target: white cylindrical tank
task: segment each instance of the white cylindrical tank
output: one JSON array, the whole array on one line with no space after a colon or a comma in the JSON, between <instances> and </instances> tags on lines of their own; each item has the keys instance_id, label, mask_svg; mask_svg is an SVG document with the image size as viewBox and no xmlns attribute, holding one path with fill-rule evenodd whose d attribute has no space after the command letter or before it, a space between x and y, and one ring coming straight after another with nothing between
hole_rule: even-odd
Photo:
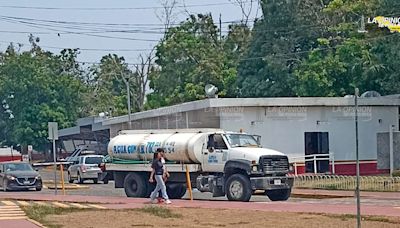
<instances>
[{"instance_id":1,"label":"white cylindrical tank","mask_svg":"<svg viewBox=\"0 0 400 228\"><path fill-rule=\"evenodd\" d=\"M108 152L111 157L130 160L152 160L154 152L159 148L163 148L165 151L165 158L170 161L173 161L189 163L200 163L202 159L202 150L206 150L206 138L211 133L187 132L177 132L169 131L171 132L160 131L160 133L145 133L139 130L136 134L134 131L127 131L127 133L123 133L111 139L111 140L108 146Z\"/></svg>"}]
</instances>

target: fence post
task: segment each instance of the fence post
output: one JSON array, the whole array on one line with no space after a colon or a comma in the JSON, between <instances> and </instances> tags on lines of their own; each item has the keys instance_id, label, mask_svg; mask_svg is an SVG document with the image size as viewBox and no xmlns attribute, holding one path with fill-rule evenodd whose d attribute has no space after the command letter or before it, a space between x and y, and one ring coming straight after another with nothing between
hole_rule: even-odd
<instances>
[{"instance_id":1,"label":"fence post","mask_svg":"<svg viewBox=\"0 0 400 228\"><path fill-rule=\"evenodd\" d=\"M335 174L335 163L334 154L332 151L332 174Z\"/></svg>"},{"instance_id":2,"label":"fence post","mask_svg":"<svg viewBox=\"0 0 400 228\"><path fill-rule=\"evenodd\" d=\"M316 159L316 155L313 155L313 159L314 169L314 174L317 174L317 166Z\"/></svg>"},{"instance_id":3,"label":"fence post","mask_svg":"<svg viewBox=\"0 0 400 228\"><path fill-rule=\"evenodd\" d=\"M298 173L297 170L297 164L298 163L294 162L294 167L295 175L296 177Z\"/></svg>"}]
</instances>

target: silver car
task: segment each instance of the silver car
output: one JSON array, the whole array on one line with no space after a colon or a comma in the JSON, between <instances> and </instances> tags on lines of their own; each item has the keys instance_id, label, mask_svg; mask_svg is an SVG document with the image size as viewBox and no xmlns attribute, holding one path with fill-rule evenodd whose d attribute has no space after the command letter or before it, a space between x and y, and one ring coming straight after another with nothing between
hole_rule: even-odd
<instances>
[{"instance_id":1,"label":"silver car","mask_svg":"<svg viewBox=\"0 0 400 228\"><path fill-rule=\"evenodd\" d=\"M103 172L100 170L99 165L101 163L104 157L105 156L99 155L85 155L83 156L79 156L77 161L72 165L68 168L68 179L69 183L73 183L74 179L78 181L78 183L82 183L86 180L93 180L94 183L98 183L98 175Z\"/></svg>"}]
</instances>

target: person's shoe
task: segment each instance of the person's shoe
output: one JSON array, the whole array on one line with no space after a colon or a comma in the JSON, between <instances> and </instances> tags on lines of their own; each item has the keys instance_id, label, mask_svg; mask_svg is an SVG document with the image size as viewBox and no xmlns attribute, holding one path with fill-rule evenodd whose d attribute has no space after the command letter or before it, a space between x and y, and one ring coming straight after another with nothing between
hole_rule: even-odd
<instances>
[{"instance_id":1,"label":"person's shoe","mask_svg":"<svg viewBox=\"0 0 400 228\"><path fill-rule=\"evenodd\" d=\"M155 200L150 200L150 204L157 204L158 202L158 200L154 199Z\"/></svg>"},{"instance_id":2,"label":"person's shoe","mask_svg":"<svg viewBox=\"0 0 400 228\"><path fill-rule=\"evenodd\" d=\"M165 200L165 204L170 204L173 203L169 200Z\"/></svg>"}]
</instances>

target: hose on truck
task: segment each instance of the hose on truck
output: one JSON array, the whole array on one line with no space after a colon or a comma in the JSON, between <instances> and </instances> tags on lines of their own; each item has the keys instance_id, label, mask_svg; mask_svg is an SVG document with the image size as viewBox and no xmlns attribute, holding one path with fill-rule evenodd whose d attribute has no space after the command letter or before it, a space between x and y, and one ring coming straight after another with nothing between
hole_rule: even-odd
<instances>
[{"instance_id":1,"label":"hose on truck","mask_svg":"<svg viewBox=\"0 0 400 228\"><path fill-rule=\"evenodd\" d=\"M122 164L146 164L151 163L148 161L136 160L132 160L117 158L112 158L111 156L107 155L103 158L103 163L107 163Z\"/></svg>"}]
</instances>

